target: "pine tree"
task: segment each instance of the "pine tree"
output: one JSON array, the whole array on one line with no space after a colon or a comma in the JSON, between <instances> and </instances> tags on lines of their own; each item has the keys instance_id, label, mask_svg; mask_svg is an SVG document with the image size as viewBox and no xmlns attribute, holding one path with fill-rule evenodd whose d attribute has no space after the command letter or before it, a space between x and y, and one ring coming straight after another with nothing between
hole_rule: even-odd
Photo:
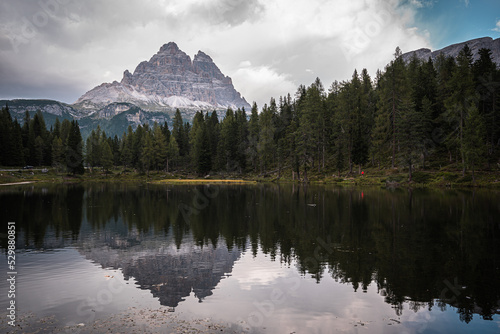
<instances>
[{"instance_id":1,"label":"pine tree","mask_svg":"<svg viewBox=\"0 0 500 334\"><path fill-rule=\"evenodd\" d=\"M61 138L57 137L57 136L53 138L52 147L52 166L58 171L62 170L62 168L64 165L65 160L64 151L64 146L61 139Z\"/></svg>"},{"instance_id":2,"label":"pine tree","mask_svg":"<svg viewBox=\"0 0 500 334\"><path fill-rule=\"evenodd\" d=\"M129 125L127 132L123 134L122 141L121 160L123 165L125 170L128 167L132 166L133 160L133 152L134 134L131 126Z\"/></svg>"},{"instance_id":3,"label":"pine tree","mask_svg":"<svg viewBox=\"0 0 500 334\"><path fill-rule=\"evenodd\" d=\"M191 162L192 160L194 166L198 165L197 164L198 157L197 155L198 153L195 147L198 137L198 132L200 132L204 124L204 120L203 113L199 111L197 111L193 117L191 129L189 135L189 144L193 149L190 151L191 155Z\"/></svg>"},{"instance_id":4,"label":"pine tree","mask_svg":"<svg viewBox=\"0 0 500 334\"><path fill-rule=\"evenodd\" d=\"M467 44L459 53L457 57L457 65L449 83L451 94L445 102L446 110L446 117L448 121L452 126L452 132L448 134L447 141L450 148L457 150L461 156L462 164L462 175L465 175L465 158L463 146L463 129L467 111L475 101L475 94L472 69L472 54Z\"/></svg>"},{"instance_id":5,"label":"pine tree","mask_svg":"<svg viewBox=\"0 0 500 334\"><path fill-rule=\"evenodd\" d=\"M170 165L176 165L179 158L179 148L175 136L172 134L170 138L167 150L167 161L166 165L167 171L168 173Z\"/></svg>"},{"instance_id":6,"label":"pine tree","mask_svg":"<svg viewBox=\"0 0 500 334\"><path fill-rule=\"evenodd\" d=\"M397 126L399 130L397 137L398 143L400 147L398 151L398 155L401 159L403 164L409 167L408 181L412 181L413 164L414 164L422 153L424 145L425 134L423 127L424 126L423 113L415 110L415 106L409 96L406 96L400 105L400 114L397 120L398 122Z\"/></svg>"},{"instance_id":7,"label":"pine tree","mask_svg":"<svg viewBox=\"0 0 500 334\"><path fill-rule=\"evenodd\" d=\"M165 168L167 152L167 143L163 132L160 126L155 122L153 129L153 136L154 158L154 164L157 169L163 169Z\"/></svg>"},{"instance_id":8,"label":"pine tree","mask_svg":"<svg viewBox=\"0 0 500 334\"><path fill-rule=\"evenodd\" d=\"M141 159L141 156L143 149L144 140L145 132L144 128L140 125L138 125L134 134L131 138L133 139L132 146L132 166L133 166L142 170L143 166Z\"/></svg>"},{"instance_id":9,"label":"pine tree","mask_svg":"<svg viewBox=\"0 0 500 334\"><path fill-rule=\"evenodd\" d=\"M12 130L12 138L11 142L12 148L11 164L14 166L23 166L25 163L23 146L22 145L22 133L21 128L19 124L15 118L14 120Z\"/></svg>"},{"instance_id":10,"label":"pine tree","mask_svg":"<svg viewBox=\"0 0 500 334\"><path fill-rule=\"evenodd\" d=\"M217 113L215 110L211 113L209 118L205 120L205 122L207 126L207 133L209 137L211 157L212 157L212 165L214 165L214 161L216 157L217 153L217 149L220 135L220 126Z\"/></svg>"},{"instance_id":11,"label":"pine tree","mask_svg":"<svg viewBox=\"0 0 500 334\"><path fill-rule=\"evenodd\" d=\"M259 116L259 139L257 149L259 156L260 165L261 173L266 173L269 167L274 161L276 146L274 141L275 131L276 131L274 119L276 116L276 106L274 100L275 99L271 99L270 106L264 105L261 113Z\"/></svg>"},{"instance_id":12,"label":"pine tree","mask_svg":"<svg viewBox=\"0 0 500 334\"><path fill-rule=\"evenodd\" d=\"M34 154L35 154L33 158L34 165L39 166L41 166L42 165L44 156L43 157L44 149L44 142L41 136L37 136L35 140Z\"/></svg>"},{"instance_id":13,"label":"pine tree","mask_svg":"<svg viewBox=\"0 0 500 334\"><path fill-rule=\"evenodd\" d=\"M146 171L147 175L148 178L149 176L149 171L153 164L154 160L154 149L152 137L150 132L148 131L144 133L142 140L143 140L142 149L140 156L140 161L142 165L142 168Z\"/></svg>"},{"instance_id":14,"label":"pine tree","mask_svg":"<svg viewBox=\"0 0 500 334\"><path fill-rule=\"evenodd\" d=\"M395 58L386 68L386 71L380 79L380 93L379 108L377 117L382 124L387 117L390 121L390 128L386 129L390 132L387 134L390 139L390 148L392 152L391 165L394 169L397 149L397 138L399 130L397 127L399 114L402 106L402 102L405 98L405 95L411 93L406 79L405 64L402 58L402 53L398 46L394 54ZM378 131L384 128L382 126L378 126Z\"/></svg>"},{"instance_id":15,"label":"pine tree","mask_svg":"<svg viewBox=\"0 0 500 334\"><path fill-rule=\"evenodd\" d=\"M258 162L258 157L259 157L258 153L259 131L259 117L257 104L254 102L252 106L250 119L248 126L248 147L246 153L248 161L254 172L257 170Z\"/></svg>"},{"instance_id":16,"label":"pine tree","mask_svg":"<svg viewBox=\"0 0 500 334\"><path fill-rule=\"evenodd\" d=\"M484 140L485 136L485 126L483 118L475 105L471 105L468 110L468 114L464 128L464 134L462 150L467 163L471 166L473 182L475 182L475 167L484 160L485 153L486 149Z\"/></svg>"},{"instance_id":17,"label":"pine tree","mask_svg":"<svg viewBox=\"0 0 500 334\"><path fill-rule=\"evenodd\" d=\"M212 167L212 166L209 137L207 131L207 127L204 122L200 124L200 128L198 129L193 149L195 158L196 166L197 171L199 175L205 175L209 173Z\"/></svg>"},{"instance_id":18,"label":"pine tree","mask_svg":"<svg viewBox=\"0 0 500 334\"><path fill-rule=\"evenodd\" d=\"M184 135L184 125L182 117L180 113L179 109L176 109L176 112L174 116L172 134L176 139L177 143L179 147L180 155L183 156L186 154L187 150L186 149L187 145L188 144L183 142L185 136Z\"/></svg>"},{"instance_id":19,"label":"pine tree","mask_svg":"<svg viewBox=\"0 0 500 334\"><path fill-rule=\"evenodd\" d=\"M101 151L101 156L100 160L101 160L102 167L105 173L108 173L109 171L113 166L113 156L111 148L108 142L104 141L102 144Z\"/></svg>"},{"instance_id":20,"label":"pine tree","mask_svg":"<svg viewBox=\"0 0 500 334\"><path fill-rule=\"evenodd\" d=\"M78 121L71 121L67 141L65 156L66 156L66 166L68 173L75 174L84 174L82 146L83 146L81 134L79 128Z\"/></svg>"},{"instance_id":21,"label":"pine tree","mask_svg":"<svg viewBox=\"0 0 500 334\"><path fill-rule=\"evenodd\" d=\"M239 167L240 174L246 170L246 157L245 152L248 146L248 141L247 143L248 135L248 126L246 113L244 109L238 109L235 114L236 128L236 157L236 162Z\"/></svg>"},{"instance_id":22,"label":"pine tree","mask_svg":"<svg viewBox=\"0 0 500 334\"><path fill-rule=\"evenodd\" d=\"M500 140L500 108L498 95L500 86L499 78L497 76L497 65L493 62L491 50L482 48L478 51L479 57L473 65L473 72L476 89L479 96L478 109L484 120L486 133L487 157L488 166L495 161L495 151L498 151L497 144Z\"/></svg>"},{"instance_id":23,"label":"pine tree","mask_svg":"<svg viewBox=\"0 0 500 334\"><path fill-rule=\"evenodd\" d=\"M218 145L217 160L218 169L223 169L229 172L232 172L239 168L236 158L238 146L236 141L237 137L237 125L233 110L228 108L225 115L224 119L220 125L220 136Z\"/></svg>"},{"instance_id":24,"label":"pine tree","mask_svg":"<svg viewBox=\"0 0 500 334\"><path fill-rule=\"evenodd\" d=\"M13 145L12 141L13 137L12 128L12 121L10 113L7 107L1 109L0 114L0 165L13 165L10 160L13 153Z\"/></svg>"}]
</instances>

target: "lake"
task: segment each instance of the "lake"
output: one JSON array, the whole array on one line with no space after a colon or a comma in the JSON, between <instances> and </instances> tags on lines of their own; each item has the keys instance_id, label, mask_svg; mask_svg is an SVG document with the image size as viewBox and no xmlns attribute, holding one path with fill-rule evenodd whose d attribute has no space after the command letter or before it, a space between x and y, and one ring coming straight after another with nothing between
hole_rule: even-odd
<instances>
[{"instance_id":1,"label":"lake","mask_svg":"<svg viewBox=\"0 0 500 334\"><path fill-rule=\"evenodd\" d=\"M342 188L330 186L302 186L287 184L171 186L162 185L97 183L86 185L25 185L0 188L2 236L0 247L3 253L0 268L7 276L7 222L14 222L16 229L16 324L27 332L105 332L248 333L499 333L500 326L500 191L493 190ZM8 306L8 284L1 284L0 290L2 313ZM0 331L12 331L5 313L0 323Z\"/></svg>"}]
</instances>

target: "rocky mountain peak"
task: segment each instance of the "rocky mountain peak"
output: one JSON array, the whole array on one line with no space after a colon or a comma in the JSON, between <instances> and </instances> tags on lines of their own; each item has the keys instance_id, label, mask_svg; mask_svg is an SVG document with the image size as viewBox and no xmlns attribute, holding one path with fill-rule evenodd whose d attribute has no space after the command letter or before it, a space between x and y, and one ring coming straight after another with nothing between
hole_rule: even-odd
<instances>
[{"instance_id":1,"label":"rocky mountain peak","mask_svg":"<svg viewBox=\"0 0 500 334\"><path fill-rule=\"evenodd\" d=\"M159 53L167 53L174 54L180 51L180 50L175 42L170 42L165 44L160 48Z\"/></svg>"},{"instance_id":2,"label":"rocky mountain peak","mask_svg":"<svg viewBox=\"0 0 500 334\"><path fill-rule=\"evenodd\" d=\"M78 99L76 104L85 105L96 105L99 109L111 103L121 102L135 104L146 110L161 110L168 107L175 108L179 107L196 108L225 108L230 107L234 109L243 107L249 109L250 105L235 89L230 78L224 75L210 57L202 51L198 51L193 60L174 43L174 41L163 45L157 53L151 57L149 61L144 61L139 64L132 74L125 69L121 82L106 83L98 86L88 92Z\"/></svg>"},{"instance_id":3,"label":"rocky mountain peak","mask_svg":"<svg viewBox=\"0 0 500 334\"><path fill-rule=\"evenodd\" d=\"M193 62L209 62L213 63L213 62L212 58L203 52L202 51L198 51L198 52L195 56Z\"/></svg>"}]
</instances>

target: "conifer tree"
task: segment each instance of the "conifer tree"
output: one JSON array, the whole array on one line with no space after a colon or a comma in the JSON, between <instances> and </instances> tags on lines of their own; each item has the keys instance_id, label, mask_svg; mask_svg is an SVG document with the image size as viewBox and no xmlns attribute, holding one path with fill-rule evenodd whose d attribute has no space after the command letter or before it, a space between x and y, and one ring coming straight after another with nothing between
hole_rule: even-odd
<instances>
[{"instance_id":1,"label":"conifer tree","mask_svg":"<svg viewBox=\"0 0 500 334\"><path fill-rule=\"evenodd\" d=\"M126 133L123 134L122 141L121 160L125 170L128 167L132 166L133 160L133 152L134 134L131 126L129 125Z\"/></svg>"},{"instance_id":2,"label":"conifer tree","mask_svg":"<svg viewBox=\"0 0 500 334\"><path fill-rule=\"evenodd\" d=\"M240 173L246 171L246 157L245 152L248 145L248 126L246 113L244 109L238 109L235 114L236 128L236 161L239 168Z\"/></svg>"},{"instance_id":3,"label":"conifer tree","mask_svg":"<svg viewBox=\"0 0 500 334\"><path fill-rule=\"evenodd\" d=\"M274 141L275 131L276 131L274 119L276 116L276 105L274 99L271 99L270 106L264 105L261 113L259 116L259 139L257 149L259 156L260 165L261 173L266 173L269 167L274 161L276 146Z\"/></svg>"},{"instance_id":4,"label":"conifer tree","mask_svg":"<svg viewBox=\"0 0 500 334\"><path fill-rule=\"evenodd\" d=\"M459 53L457 57L457 65L449 83L451 94L445 102L446 110L446 118L451 125L453 130L448 134L447 141L451 149L456 149L461 156L462 166L462 175L465 175L466 166L463 145L463 135L464 123L467 116L467 111L475 101L475 95L472 68L472 53L467 44Z\"/></svg>"},{"instance_id":5,"label":"conifer tree","mask_svg":"<svg viewBox=\"0 0 500 334\"><path fill-rule=\"evenodd\" d=\"M67 140L65 156L66 158L66 166L68 173L75 174L84 174L82 146L83 146L81 134L79 128L78 121L71 121Z\"/></svg>"},{"instance_id":6,"label":"conifer tree","mask_svg":"<svg viewBox=\"0 0 500 334\"><path fill-rule=\"evenodd\" d=\"M167 150L167 143L163 132L160 126L155 122L153 129L153 136L154 158L154 164L157 169L165 169Z\"/></svg>"},{"instance_id":7,"label":"conifer tree","mask_svg":"<svg viewBox=\"0 0 500 334\"><path fill-rule=\"evenodd\" d=\"M253 102L251 110L251 114L250 119L248 125L248 146L246 150L246 153L249 164L254 172L257 170L258 162L258 157L259 157L258 153L259 131L259 119L258 108L256 102Z\"/></svg>"},{"instance_id":8,"label":"conifer tree","mask_svg":"<svg viewBox=\"0 0 500 334\"><path fill-rule=\"evenodd\" d=\"M167 172L169 172L169 168L173 165L174 166L176 165L179 158L179 148L175 136L172 134L169 141L167 152L167 160L166 164Z\"/></svg>"},{"instance_id":9,"label":"conifer tree","mask_svg":"<svg viewBox=\"0 0 500 334\"><path fill-rule=\"evenodd\" d=\"M140 155L140 161L142 168L146 171L147 175L148 178L149 176L149 171L153 164L154 160L154 149L152 137L150 132L149 131L145 131L143 136L142 137L142 149Z\"/></svg>"},{"instance_id":10,"label":"conifer tree","mask_svg":"<svg viewBox=\"0 0 500 334\"><path fill-rule=\"evenodd\" d=\"M464 134L462 150L467 163L469 164L472 170L472 174L473 182L475 182L475 167L484 160L485 150L486 149L484 140L485 136L485 126L483 118L475 105L471 105L468 110L468 114L464 126Z\"/></svg>"},{"instance_id":11,"label":"conifer tree","mask_svg":"<svg viewBox=\"0 0 500 334\"><path fill-rule=\"evenodd\" d=\"M380 97L377 117L382 124L385 119L389 118L390 122L390 126L388 136L390 139L390 148L392 152L391 165L394 169L396 163L397 141L397 135L399 131L397 127L399 114L401 110L402 104L406 94L410 93L407 83L405 69L405 64L402 58L402 53L399 47L397 47L394 55L395 59L386 67L386 71L382 76L380 82ZM378 130L382 130L383 126L378 126Z\"/></svg>"},{"instance_id":12,"label":"conifer tree","mask_svg":"<svg viewBox=\"0 0 500 334\"><path fill-rule=\"evenodd\" d=\"M206 125L203 121L197 131L193 149L195 158L196 165L196 169L199 175L205 175L209 173L212 167L211 157L210 146L209 138Z\"/></svg>"},{"instance_id":13,"label":"conifer tree","mask_svg":"<svg viewBox=\"0 0 500 334\"><path fill-rule=\"evenodd\" d=\"M398 155L401 159L402 164L408 167L408 181L412 181L413 164L416 162L423 150L425 135L423 127L424 123L423 117L423 113L415 110L415 106L412 101L410 96L406 96L400 105L400 113L397 119L398 123L397 126L399 130L397 134L397 138L400 148L398 151Z\"/></svg>"},{"instance_id":14,"label":"conifer tree","mask_svg":"<svg viewBox=\"0 0 500 334\"><path fill-rule=\"evenodd\" d=\"M34 151L35 156L33 158L34 165L39 166L41 166L42 165L44 156L43 157L44 149L44 142L41 136L37 136L35 140L35 144Z\"/></svg>"},{"instance_id":15,"label":"conifer tree","mask_svg":"<svg viewBox=\"0 0 500 334\"><path fill-rule=\"evenodd\" d=\"M57 171L61 171L64 165L65 160L64 151L64 146L61 139L57 136L53 138L52 147L52 165Z\"/></svg>"},{"instance_id":16,"label":"conifer tree","mask_svg":"<svg viewBox=\"0 0 500 334\"><path fill-rule=\"evenodd\" d=\"M19 124L15 118L14 121L12 129L12 139L11 143L12 147L12 157L11 161L13 166L23 166L25 163L24 151L22 145L22 135L21 128Z\"/></svg>"},{"instance_id":17,"label":"conifer tree","mask_svg":"<svg viewBox=\"0 0 500 334\"><path fill-rule=\"evenodd\" d=\"M104 141L102 144L101 149L101 161L102 167L105 173L108 173L109 171L113 166L113 156L111 148L108 142Z\"/></svg>"}]
</instances>

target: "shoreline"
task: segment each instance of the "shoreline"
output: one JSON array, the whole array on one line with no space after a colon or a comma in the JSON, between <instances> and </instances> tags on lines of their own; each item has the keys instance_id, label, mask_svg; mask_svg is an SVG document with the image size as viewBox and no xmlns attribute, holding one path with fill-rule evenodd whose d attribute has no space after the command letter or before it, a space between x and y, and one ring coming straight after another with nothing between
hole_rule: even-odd
<instances>
[{"instance_id":1,"label":"shoreline","mask_svg":"<svg viewBox=\"0 0 500 334\"><path fill-rule=\"evenodd\" d=\"M5 183L0 183L0 186L4 186L19 185L30 184L38 182L36 181L24 181L22 182Z\"/></svg>"},{"instance_id":2,"label":"shoreline","mask_svg":"<svg viewBox=\"0 0 500 334\"><path fill-rule=\"evenodd\" d=\"M50 170L46 173L28 173L17 170L4 171L0 176L0 186L10 186L40 183L65 184L103 182L131 182L164 185L200 185L205 184L236 185L265 183L276 184L297 184L351 186L375 186L387 188L439 188L443 189L456 188L491 188L496 189L500 188L500 171L488 171L476 172L476 179L474 183L470 171L463 176L460 171L450 170L426 170L414 172L413 180L409 183L407 174L403 171L395 169L378 170L374 169L366 169L364 175L344 173L340 176L330 173L315 174L310 173L308 181L293 179L283 172L282 177L278 177L277 173L264 176L250 173L244 174L220 174L202 177L184 171L179 172L167 173L163 171L150 171L149 176L144 173L133 171L124 171L120 168L116 168L107 174L100 171L88 172L82 175L69 175L65 173Z\"/></svg>"}]
</instances>

